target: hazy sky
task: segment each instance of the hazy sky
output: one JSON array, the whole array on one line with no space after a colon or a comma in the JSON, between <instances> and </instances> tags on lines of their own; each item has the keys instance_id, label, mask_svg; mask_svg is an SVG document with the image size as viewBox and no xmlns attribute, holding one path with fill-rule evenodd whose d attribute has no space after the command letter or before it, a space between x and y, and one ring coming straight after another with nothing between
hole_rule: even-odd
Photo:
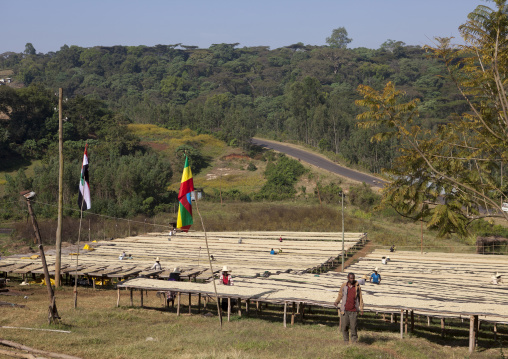
<instances>
[{"instance_id":1,"label":"hazy sky","mask_svg":"<svg viewBox=\"0 0 508 359\"><path fill-rule=\"evenodd\" d=\"M2 34L0 44L0 53L8 51L23 52L26 42L31 42L38 52L58 51L63 44L87 47L98 45L146 45L182 43L206 48L215 43L240 43L240 47L247 46L266 45L273 49L299 42L312 45L323 45L334 28L344 26L353 40L349 48L361 47L377 48L388 39L400 40L409 45L423 45L431 42L434 36L455 36L459 42L458 26L466 21L467 14L480 4L491 6L494 4L479 0L309 0L257 0L253 1L237 0L146 0L142 1L126 0L53 0L49 1L33 0L0 0L2 7Z\"/></svg>"}]
</instances>

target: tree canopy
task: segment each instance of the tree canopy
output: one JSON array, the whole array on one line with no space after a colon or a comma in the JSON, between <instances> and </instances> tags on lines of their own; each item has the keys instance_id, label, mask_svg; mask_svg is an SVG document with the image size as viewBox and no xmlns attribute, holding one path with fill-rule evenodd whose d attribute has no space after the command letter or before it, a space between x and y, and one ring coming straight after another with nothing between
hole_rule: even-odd
<instances>
[{"instance_id":1,"label":"tree canopy","mask_svg":"<svg viewBox=\"0 0 508 359\"><path fill-rule=\"evenodd\" d=\"M361 84L358 89L363 98L356 103L367 110L358 116L360 126L364 128L383 128L372 137L372 141L398 140L401 144L391 169L393 180L385 192L384 201L403 214L417 219L426 218L429 226L438 228L442 235L452 232L466 234L468 225L474 220L489 217L498 217L508 221L508 213L501 210L501 204L506 199L507 187L503 166L508 158L508 99L506 93L508 78L508 17L506 1L495 0L496 8L479 5L468 17L468 21L459 28L466 45L452 46L449 38L436 38L436 45L426 47L430 53L445 64L450 79L456 85L460 95L467 105L462 111L454 113L449 121L438 126L434 132L417 124L419 114L423 107L418 98L407 102L407 94L396 89L391 81L381 92Z\"/></svg>"}]
</instances>

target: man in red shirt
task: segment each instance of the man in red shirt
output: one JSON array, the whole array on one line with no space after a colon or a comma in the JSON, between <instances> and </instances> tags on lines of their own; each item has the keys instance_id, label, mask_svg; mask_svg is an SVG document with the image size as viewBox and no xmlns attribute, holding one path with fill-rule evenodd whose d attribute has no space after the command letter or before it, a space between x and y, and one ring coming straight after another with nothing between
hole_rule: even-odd
<instances>
[{"instance_id":1,"label":"man in red shirt","mask_svg":"<svg viewBox=\"0 0 508 359\"><path fill-rule=\"evenodd\" d=\"M355 275L352 273L348 273L348 281L341 285L338 296L334 304L337 308L340 302L341 303L340 307L341 321L341 329L344 341L349 344L349 332L351 332L351 342L356 342L358 338L357 333L357 315L359 311L362 316L363 312L363 299L360 286L355 279Z\"/></svg>"}]
</instances>

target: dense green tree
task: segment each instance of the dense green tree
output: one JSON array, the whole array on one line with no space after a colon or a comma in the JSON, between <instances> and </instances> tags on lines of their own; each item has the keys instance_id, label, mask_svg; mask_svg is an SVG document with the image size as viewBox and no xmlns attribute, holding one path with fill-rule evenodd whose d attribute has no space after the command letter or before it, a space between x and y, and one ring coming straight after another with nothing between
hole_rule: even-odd
<instances>
[{"instance_id":1,"label":"dense green tree","mask_svg":"<svg viewBox=\"0 0 508 359\"><path fill-rule=\"evenodd\" d=\"M326 42L328 43L330 47L337 48L346 48L349 43L352 42L352 38L348 38L348 33L345 27L340 27L333 30L331 36L326 38Z\"/></svg>"},{"instance_id":2,"label":"dense green tree","mask_svg":"<svg viewBox=\"0 0 508 359\"><path fill-rule=\"evenodd\" d=\"M508 99L506 93L508 78L508 17L506 1L496 0L494 10L481 4L468 17L468 21L459 28L466 44L457 48L450 45L449 39L438 39L438 46L428 49L446 64L450 75L468 106L467 111L454 116L452 120L433 131L416 124L418 113L418 99L407 102L402 92L395 89L392 83L388 83L382 92L366 87L358 88L364 98L356 103L368 110L359 116L362 127L385 126L384 131L376 134L373 139L378 141L395 138L401 141L399 154L392 166L393 180L386 190L384 201L403 214L417 219L428 218L430 227L438 228L441 235L453 232L467 235L467 225L477 219L488 217L499 217L508 221L508 213L501 210L501 203L505 197L506 179L501 169L508 157Z\"/></svg>"},{"instance_id":3,"label":"dense green tree","mask_svg":"<svg viewBox=\"0 0 508 359\"><path fill-rule=\"evenodd\" d=\"M36 53L36 51L32 43L26 43L24 53L26 55L35 55Z\"/></svg>"}]
</instances>

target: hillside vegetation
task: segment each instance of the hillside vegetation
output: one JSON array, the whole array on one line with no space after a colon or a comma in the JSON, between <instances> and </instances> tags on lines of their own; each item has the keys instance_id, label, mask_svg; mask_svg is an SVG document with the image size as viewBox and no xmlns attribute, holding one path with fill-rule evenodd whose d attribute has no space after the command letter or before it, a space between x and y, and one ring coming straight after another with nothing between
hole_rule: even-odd
<instances>
[{"instance_id":1,"label":"hillside vegetation","mask_svg":"<svg viewBox=\"0 0 508 359\"><path fill-rule=\"evenodd\" d=\"M396 141L380 144L369 142L373 132L357 128L354 118L359 111L353 104L359 97L355 90L360 83L380 89L387 81L392 81L411 98L421 99L419 122L426 128L435 129L437 125L448 121L452 113L459 112L465 108L454 87L445 77L445 66L437 60L428 56L421 47L409 46L397 41L389 40L378 49L357 48L352 49L305 45L300 43L272 50L267 47L240 47L236 44L216 44L205 50L186 45L126 46L84 48L64 45L59 51L45 54L25 53L5 53L0 56L0 69L13 69L16 82L29 86L37 85L53 89L62 87L67 98L84 103L77 111L66 110L69 126L80 127L77 122L102 117L90 111L86 101L103 101L108 108L132 123L154 124L173 130L188 128L203 133L209 133L231 145L247 148L249 138L256 134L278 139L293 140L338 154L348 163L358 165L375 172L389 166L395 155ZM18 137L11 124L7 124L8 138L0 136L4 148L30 147L34 144L25 141L36 141L38 149L46 145L32 132ZM0 112L10 112L11 118L17 113L17 101L11 101L7 90L3 87L0 93L7 101L8 108L0 108ZM52 97L44 118L53 117L57 99Z\"/></svg>"}]
</instances>

